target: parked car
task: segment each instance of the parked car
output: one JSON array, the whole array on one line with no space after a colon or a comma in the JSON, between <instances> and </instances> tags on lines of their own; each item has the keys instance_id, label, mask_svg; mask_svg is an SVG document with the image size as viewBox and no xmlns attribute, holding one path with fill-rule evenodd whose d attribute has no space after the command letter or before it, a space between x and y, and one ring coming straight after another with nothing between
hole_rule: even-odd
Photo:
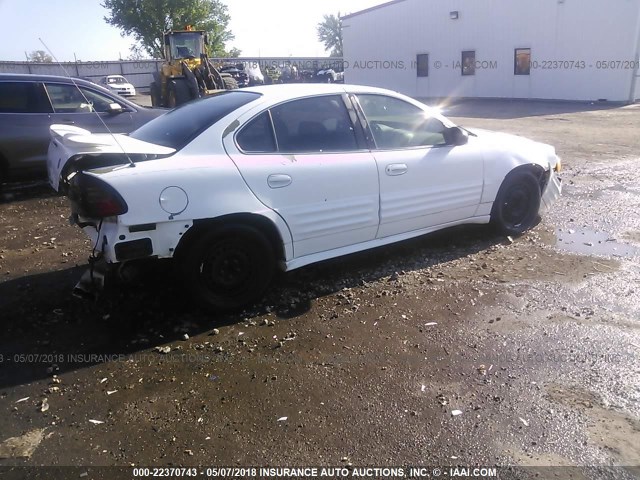
<instances>
[{"instance_id":1,"label":"parked car","mask_svg":"<svg viewBox=\"0 0 640 480\"><path fill-rule=\"evenodd\" d=\"M247 87L250 83L248 74L244 71L244 66L241 62L240 64L228 64L224 65L219 69L221 73L227 73L231 75L235 79L237 83L239 88Z\"/></svg>"},{"instance_id":2,"label":"parked car","mask_svg":"<svg viewBox=\"0 0 640 480\"><path fill-rule=\"evenodd\" d=\"M268 65L264 67L263 72L265 84L273 84L282 83L281 78L282 72L279 66L273 65Z\"/></svg>"},{"instance_id":3,"label":"parked car","mask_svg":"<svg viewBox=\"0 0 640 480\"><path fill-rule=\"evenodd\" d=\"M250 86L263 85L265 81L264 75L257 62L245 62L244 65L244 70L248 77Z\"/></svg>"},{"instance_id":4,"label":"parked car","mask_svg":"<svg viewBox=\"0 0 640 480\"><path fill-rule=\"evenodd\" d=\"M166 111L145 108L128 101L93 83L83 80L56 76L36 75L0 74L0 182L12 177L27 175L45 175L47 150L50 140L49 127L52 123L61 124L69 124L88 128L94 132L107 131L103 123L114 133L128 133L150 120L164 113Z\"/></svg>"},{"instance_id":5,"label":"parked car","mask_svg":"<svg viewBox=\"0 0 640 480\"><path fill-rule=\"evenodd\" d=\"M280 78L282 83L295 83L301 80L300 79L298 69L296 65L285 64L282 68L282 74Z\"/></svg>"},{"instance_id":6,"label":"parked car","mask_svg":"<svg viewBox=\"0 0 640 480\"><path fill-rule=\"evenodd\" d=\"M109 75L104 77L100 81L100 85L104 87L113 92L123 96L135 96L136 92L135 88L124 76L120 75Z\"/></svg>"},{"instance_id":7,"label":"parked car","mask_svg":"<svg viewBox=\"0 0 640 480\"><path fill-rule=\"evenodd\" d=\"M331 68L324 68L317 71L315 75L316 81L320 83L338 83L338 74Z\"/></svg>"},{"instance_id":8,"label":"parked car","mask_svg":"<svg viewBox=\"0 0 640 480\"><path fill-rule=\"evenodd\" d=\"M111 265L142 259L171 258L178 262L191 292L205 305L217 309L235 308L261 298L276 269L291 270L316 262L396 242L455 225L493 223L503 234L518 235L536 224L541 205L548 208L560 194L560 160L553 147L513 135L461 128L423 104L400 94L378 88L333 84L290 84L234 90L191 102L153 120L127 136L96 134L72 126L52 125L52 141L49 153L49 176L52 187L67 189L74 221L87 233L98 256Z\"/></svg>"}]
</instances>

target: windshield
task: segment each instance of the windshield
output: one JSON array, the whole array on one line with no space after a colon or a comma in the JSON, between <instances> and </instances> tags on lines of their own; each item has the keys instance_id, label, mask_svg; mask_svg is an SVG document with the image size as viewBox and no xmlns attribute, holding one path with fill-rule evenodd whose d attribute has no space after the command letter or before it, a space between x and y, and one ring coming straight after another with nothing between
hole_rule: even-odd
<instances>
[{"instance_id":1,"label":"windshield","mask_svg":"<svg viewBox=\"0 0 640 480\"><path fill-rule=\"evenodd\" d=\"M122 84L127 83L126 79L123 77L108 77L107 81L108 81L109 84Z\"/></svg>"},{"instance_id":2,"label":"windshield","mask_svg":"<svg viewBox=\"0 0 640 480\"><path fill-rule=\"evenodd\" d=\"M209 127L238 108L257 99L262 95L256 93L236 90L224 92L186 103L167 113L147 123L130 134L130 136L139 140L180 150Z\"/></svg>"},{"instance_id":3,"label":"windshield","mask_svg":"<svg viewBox=\"0 0 640 480\"><path fill-rule=\"evenodd\" d=\"M172 56L175 58L199 58L202 53L201 45L202 43L202 35L197 32L181 32L172 34L171 39Z\"/></svg>"}]
</instances>

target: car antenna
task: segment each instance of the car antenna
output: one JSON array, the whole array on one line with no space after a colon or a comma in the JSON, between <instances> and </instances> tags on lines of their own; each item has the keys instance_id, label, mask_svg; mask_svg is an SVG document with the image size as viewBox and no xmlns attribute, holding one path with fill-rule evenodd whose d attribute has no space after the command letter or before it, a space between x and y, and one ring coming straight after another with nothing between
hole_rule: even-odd
<instances>
[{"instance_id":1,"label":"car antenna","mask_svg":"<svg viewBox=\"0 0 640 480\"><path fill-rule=\"evenodd\" d=\"M46 43L40 38L37 38L42 44L58 65L62 69L64 73L70 80L83 97L87 104L92 105L84 93L79 87L75 80L69 73L62 64L56 57L54 53L50 50ZM100 115L92 108L93 112L95 113L102 124L105 128L107 132L111 135L114 141L121 150L129 162L129 167L136 167L135 162L131 159L129 155L122 146L116 137L106 124Z\"/></svg>"}]
</instances>

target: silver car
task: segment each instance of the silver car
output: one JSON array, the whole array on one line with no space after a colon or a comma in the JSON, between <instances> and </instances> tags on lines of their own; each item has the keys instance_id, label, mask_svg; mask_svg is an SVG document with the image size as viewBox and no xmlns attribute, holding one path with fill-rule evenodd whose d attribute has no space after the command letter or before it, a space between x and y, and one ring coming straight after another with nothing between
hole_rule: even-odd
<instances>
[{"instance_id":1,"label":"silver car","mask_svg":"<svg viewBox=\"0 0 640 480\"><path fill-rule=\"evenodd\" d=\"M112 133L129 133L150 120L163 114L167 110L145 108L116 95L101 87L85 80L57 76L16 74L0 74L0 183L10 178L39 175L45 177L47 152L50 139L49 128L51 124L69 124L89 129L95 132L106 132L105 124Z\"/></svg>"}]
</instances>

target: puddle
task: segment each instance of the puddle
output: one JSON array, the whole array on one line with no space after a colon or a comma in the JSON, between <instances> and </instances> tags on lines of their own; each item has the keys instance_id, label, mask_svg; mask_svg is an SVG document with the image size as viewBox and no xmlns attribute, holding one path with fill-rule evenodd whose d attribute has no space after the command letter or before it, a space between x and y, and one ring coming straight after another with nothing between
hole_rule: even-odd
<instances>
[{"instance_id":1,"label":"puddle","mask_svg":"<svg viewBox=\"0 0 640 480\"><path fill-rule=\"evenodd\" d=\"M625 257L632 257L638 254L639 250L637 247L619 242L607 232L597 232L586 229L558 229L555 231L556 237L556 247L564 251L580 254Z\"/></svg>"}]
</instances>

